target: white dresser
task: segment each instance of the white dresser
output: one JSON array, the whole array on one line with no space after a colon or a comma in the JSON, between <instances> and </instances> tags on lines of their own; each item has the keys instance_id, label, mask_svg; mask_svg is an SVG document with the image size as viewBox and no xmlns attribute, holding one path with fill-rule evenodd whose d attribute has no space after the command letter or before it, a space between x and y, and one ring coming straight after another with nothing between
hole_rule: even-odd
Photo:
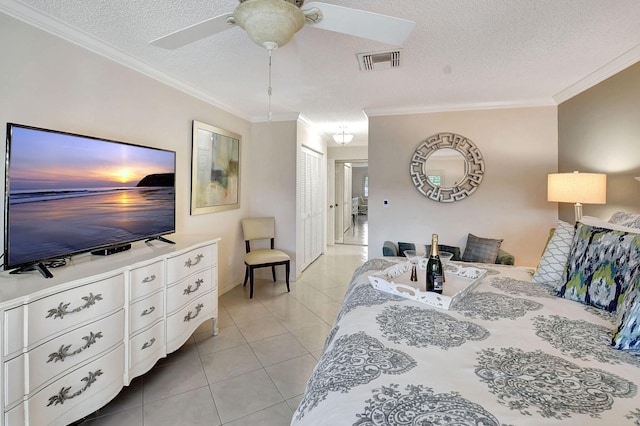
<instances>
[{"instance_id":1,"label":"white dresser","mask_svg":"<svg viewBox=\"0 0 640 426\"><path fill-rule=\"evenodd\" d=\"M215 335L218 310L217 260L219 238L173 234L168 237L175 245L157 241L135 243L131 250L104 257L85 254L73 257L66 267L51 269L54 278L46 279L36 272L14 275L0 273L0 406L2 410L0 426L31 425L64 425L84 417L107 403L135 377L147 372L161 358L179 348L203 321L212 320Z\"/></svg>"}]
</instances>

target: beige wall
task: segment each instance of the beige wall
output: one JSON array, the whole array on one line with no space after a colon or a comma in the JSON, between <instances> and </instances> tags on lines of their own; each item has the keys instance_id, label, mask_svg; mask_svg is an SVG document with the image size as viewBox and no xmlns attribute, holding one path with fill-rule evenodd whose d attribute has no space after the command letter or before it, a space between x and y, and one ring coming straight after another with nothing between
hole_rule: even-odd
<instances>
[{"instance_id":1,"label":"beige wall","mask_svg":"<svg viewBox=\"0 0 640 426\"><path fill-rule=\"evenodd\" d=\"M640 213L640 183L633 178L640 175L640 63L637 63L558 106L558 171L569 172L576 170L583 172L600 172L607 173L607 205L584 205L583 214L608 219L614 211L619 210ZM574 210L571 204L559 204L559 217L570 222L574 219Z\"/></svg>"},{"instance_id":2,"label":"beige wall","mask_svg":"<svg viewBox=\"0 0 640 426\"><path fill-rule=\"evenodd\" d=\"M301 252L303 246L300 234L296 234L297 212L296 192L297 172L297 154L302 145L321 154L326 161L326 142L307 124L302 119L288 121L253 123L252 128L252 140L256 141L252 146L251 158L249 167L251 177L250 214L256 216L276 216L277 246L292 257L291 272L291 279L295 280L302 270L296 261L296 254ZM322 181L323 205L326 192L326 180Z\"/></svg>"},{"instance_id":3,"label":"beige wall","mask_svg":"<svg viewBox=\"0 0 640 426\"><path fill-rule=\"evenodd\" d=\"M296 219L295 196L296 182L295 178L297 121L290 121L254 123L252 127L252 140L257 141L253 146L248 165L251 175L249 216L274 216L276 220L276 240L278 248L288 253L292 258L291 270L295 271L296 236L295 227L288 224L294 224ZM258 270L258 276L267 276L264 270ZM282 277L281 273L277 276Z\"/></svg>"},{"instance_id":4,"label":"beige wall","mask_svg":"<svg viewBox=\"0 0 640 426\"><path fill-rule=\"evenodd\" d=\"M555 107L537 107L419 114L411 115L369 117L369 257L380 256L383 241L429 242L432 233L439 233L441 243L465 247L468 232L482 237L503 238L503 248L515 255L517 264L536 266L544 246L549 230L557 218L556 204L546 202L546 176L557 168L557 112ZM437 132L453 132L468 137L478 146L484 156L486 171L482 183L476 192L467 199L454 203L437 203L426 198L416 190L410 178L409 169L411 155L420 142ZM388 207L382 207L385 199L390 201Z\"/></svg>"},{"instance_id":5,"label":"beige wall","mask_svg":"<svg viewBox=\"0 0 640 426\"><path fill-rule=\"evenodd\" d=\"M196 99L86 50L0 13L0 55L3 64L0 68L0 138L4 152L5 122L12 122L106 138L177 151L176 192L177 201L176 222L178 232L197 233L210 233L221 237L219 279L222 293L241 280L244 272L242 257L244 247L240 235L239 221L248 211L251 180L248 160L252 152L251 123ZM191 130L192 120L198 120L242 135L242 172L241 209L211 214L190 216Z\"/></svg>"}]
</instances>

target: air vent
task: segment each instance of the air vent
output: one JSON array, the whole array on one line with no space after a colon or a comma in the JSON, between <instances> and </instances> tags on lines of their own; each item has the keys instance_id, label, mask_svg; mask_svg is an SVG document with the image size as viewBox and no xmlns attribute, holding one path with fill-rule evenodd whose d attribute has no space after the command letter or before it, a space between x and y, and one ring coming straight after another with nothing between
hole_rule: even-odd
<instances>
[{"instance_id":1,"label":"air vent","mask_svg":"<svg viewBox=\"0 0 640 426\"><path fill-rule=\"evenodd\" d=\"M357 54L360 70L365 71L370 71L386 69L391 69L400 67L402 63L401 61L402 55L402 49L401 49L391 51L370 53L361 53Z\"/></svg>"}]
</instances>

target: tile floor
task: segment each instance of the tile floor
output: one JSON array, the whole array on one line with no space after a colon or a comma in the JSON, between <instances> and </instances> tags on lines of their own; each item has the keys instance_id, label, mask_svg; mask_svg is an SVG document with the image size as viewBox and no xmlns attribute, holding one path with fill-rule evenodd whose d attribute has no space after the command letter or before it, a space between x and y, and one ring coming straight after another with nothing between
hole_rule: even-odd
<instances>
[{"instance_id":1,"label":"tile floor","mask_svg":"<svg viewBox=\"0 0 640 426\"><path fill-rule=\"evenodd\" d=\"M353 225L344 233L343 238L343 244L368 245L368 215L358 215L354 225Z\"/></svg>"},{"instance_id":2,"label":"tile floor","mask_svg":"<svg viewBox=\"0 0 640 426\"><path fill-rule=\"evenodd\" d=\"M150 372L133 380L115 399L79 424L86 425L148 426L177 425L265 425L283 426L288 425L332 325L353 272L367 259L367 247L355 245L335 245L305 270L299 280L291 283L291 292L287 293L284 283L261 279L256 281L254 300L248 298L248 288L238 287L219 297L219 336L212 337L210 321L202 325L182 348L159 361Z\"/></svg>"}]
</instances>

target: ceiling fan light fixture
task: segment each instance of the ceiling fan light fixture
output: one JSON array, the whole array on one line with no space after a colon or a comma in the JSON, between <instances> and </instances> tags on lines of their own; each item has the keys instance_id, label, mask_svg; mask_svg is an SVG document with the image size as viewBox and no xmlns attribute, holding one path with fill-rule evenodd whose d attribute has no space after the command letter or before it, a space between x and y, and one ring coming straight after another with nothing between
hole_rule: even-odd
<instances>
[{"instance_id":1,"label":"ceiling fan light fixture","mask_svg":"<svg viewBox=\"0 0 640 426\"><path fill-rule=\"evenodd\" d=\"M245 0L237 6L234 15L236 24L243 28L254 42L268 50L272 50L276 47L281 47L288 43L296 32L300 30L304 25L305 21L305 15L298 7L284 0Z\"/></svg>"}]
</instances>

